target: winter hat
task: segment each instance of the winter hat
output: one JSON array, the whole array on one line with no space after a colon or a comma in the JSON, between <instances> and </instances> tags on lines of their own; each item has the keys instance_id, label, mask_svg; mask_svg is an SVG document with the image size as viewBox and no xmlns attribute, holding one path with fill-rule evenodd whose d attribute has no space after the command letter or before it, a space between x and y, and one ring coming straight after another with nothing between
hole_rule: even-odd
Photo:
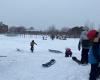
<instances>
[{"instance_id":1,"label":"winter hat","mask_svg":"<svg viewBox=\"0 0 100 80\"><path fill-rule=\"evenodd\" d=\"M95 30L90 30L89 32L88 30L87 36L89 40L93 40L96 36L97 31Z\"/></svg>"},{"instance_id":2,"label":"winter hat","mask_svg":"<svg viewBox=\"0 0 100 80\"><path fill-rule=\"evenodd\" d=\"M34 42L34 40L31 41Z\"/></svg>"},{"instance_id":3,"label":"winter hat","mask_svg":"<svg viewBox=\"0 0 100 80\"><path fill-rule=\"evenodd\" d=\"M66 48L67 51L71 51L71 49L70 48Z\"/></svg>"}]
</instances>

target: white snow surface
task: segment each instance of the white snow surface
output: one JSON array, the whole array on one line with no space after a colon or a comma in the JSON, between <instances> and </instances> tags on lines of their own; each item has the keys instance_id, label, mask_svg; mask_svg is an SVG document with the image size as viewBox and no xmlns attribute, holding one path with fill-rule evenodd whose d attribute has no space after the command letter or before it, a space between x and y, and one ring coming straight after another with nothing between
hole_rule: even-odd
<instances>
[{"instance_id":1,"label":"white snow surface","mask_svg":"<svg viewBox=\"0 0 100 80\"><path fill-rule=\"evenodd\" d=\"M16 36L18 37L9 37L2 35L0 35L0 57L1 55L0 60L0 80L88 80L89 76L90 68L90 64L89 64L85 66L79 65L72 60L71 57L65 58L65 49L67 48L71 48L72 52L73 52L73 56L76 56L79 60L81 57L81 51L78 51L77 47L79 39L77 38L69 38L66 40L57 40L59 39L52 40L48 38L47 40L42 40L42 37L40 36L28 36L28 35L24 37ZM47 62L51 59L55 59L56 61L56 63L50 67L48 68L46 68L42 67L42 64ZM34 39L37 44L38 45L35 45L34 53L31 53L30 48L30 41ZM52 53L47 50L49 49L53 49L62 51L64 53ZM19 49L22 51L17 51L17 49ZM8 56L6 57L2 57L4 56Z\"/></svg>"}]
</instances>

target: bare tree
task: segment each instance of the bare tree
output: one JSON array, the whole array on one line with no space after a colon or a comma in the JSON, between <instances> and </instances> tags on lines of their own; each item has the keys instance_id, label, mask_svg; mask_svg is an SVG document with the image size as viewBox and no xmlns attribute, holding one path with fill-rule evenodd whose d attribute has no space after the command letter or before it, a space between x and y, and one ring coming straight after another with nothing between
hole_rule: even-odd
<instances>
[{"instance_id":1,"label":"bare tree","mask_svg":"<svg viewBox=\"0 0 100 80\"><path fill-rule=\"evenodd\" d=\"M34 27L30 27L29 30L34 30Z\"/></svg>"},{"instance_id":2,"label":"bare tree","mask_svg":"<svg viewBox=\"0 0 100 80\"><path fill-rule=\"evenodd\" d=\"M26 30L27 29L23 26L20 26L16 28L16 32L19 33L23 34Z\"/></svg>"},{"instance_id":3,"label":"bare tree","mask_svg":"<svg viewBox=\"0 0 100 80\"><path fill-rule=\"evenodd\" d=\"M21 34L25 32L26 30L27 29L23 26L21 26L17 27L13 26L9 28L9 32L17 33L21 33Z\"/></svg>"},{"instance_id":4,"label":"bare tree","mask_svg":"<svg viewBox=\"0 0 100 80\"><path fill-rule=\"evenodd\" d=\"M61 30L61 32L66 32L70 29L67 27L63 27Z\"/></svg>"},{"instance_id":5,"label":"bare tree","mask_svg":"<svg viewBox=\"0 0 100 80\"><path fill-rule=\"evenodd\" d=\"M9 27L8 33L9 32L15 32L16 31L16 27L15 26Z\"/></svg>"},{"instance_id":6,"label":"bare tree","mask_svg":"<svg viewBox=\"0 0 100 80\"><path fill-rule=\"evenodd\" d=\"M53 25L49 27L47 31L50 36L51 39L53 40L58 33L58 31L55 27L54 25Z\"/></svg>"},{"instance_id":7,"label":"bare tree","mask_svg":"<svg viewBox=\"0 0 100 80\"><path fill-rule=\"evenodd\" d=\"M89 20L85 22L84 27L88 27L89 29L93 29L95 25L95 23L94 22L90 22Z\"/></svg>"}]
</instances>

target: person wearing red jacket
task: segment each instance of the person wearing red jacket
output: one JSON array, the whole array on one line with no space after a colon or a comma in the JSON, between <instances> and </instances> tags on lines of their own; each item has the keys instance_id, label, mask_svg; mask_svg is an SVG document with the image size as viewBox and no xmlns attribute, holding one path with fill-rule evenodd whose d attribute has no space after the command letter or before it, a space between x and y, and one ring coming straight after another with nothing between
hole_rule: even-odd
<instances>
[{"instance_id":1,"label":"person wearing red jacket","mask_svg":"<svg viewBox=\"0 0 100 80\"><path fill-rule=\"evenodd\" d=\"M71 57L72 56L72 52L70 48L67 48L65 52L65 57Z\"/></svg>"}]
</instances>

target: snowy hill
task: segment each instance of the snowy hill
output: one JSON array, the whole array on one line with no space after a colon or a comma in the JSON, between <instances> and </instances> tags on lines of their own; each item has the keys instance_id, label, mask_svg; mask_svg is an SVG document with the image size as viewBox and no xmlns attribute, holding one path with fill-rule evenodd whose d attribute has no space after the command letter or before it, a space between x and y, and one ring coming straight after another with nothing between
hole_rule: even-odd
<instances>
[{"instance_id":1,"label":"snowy hill","mask_svg":"<svg viewBox=\"0 0 100 80\"><path fill-rule=\"evenodd\" d=\"M77 46L79 39L75 39L59 40L52 40L48 38L47 40L42 40L42 37L40 36L35 36L29 37L31 36L22 37L16 36L18 37L9 37L1 35L0 36L0 56L8 56L6 57L0 57L0 80L88 80L90 68L90 65L84 66L76 64L78 63L73 62L71 58L65 58L64 56L65 48L69 47L70 48L72 49L73 55L79 58L80 60L80 55L81 55L77 48ZM56 63L50 67L48 68L44 68L43 69L42 64L47 62L51 59L55 59L56 61ZM35 49L34 53L31 53L30 50L30 43L33 38L37 44L35 47ZM52 53L47 50L50 49L54 49L62 51L64 53L58 53L60 54L54 53ZM19 49L22 51L17 51L17 49Z\"/></svg>"}]
</instances>

